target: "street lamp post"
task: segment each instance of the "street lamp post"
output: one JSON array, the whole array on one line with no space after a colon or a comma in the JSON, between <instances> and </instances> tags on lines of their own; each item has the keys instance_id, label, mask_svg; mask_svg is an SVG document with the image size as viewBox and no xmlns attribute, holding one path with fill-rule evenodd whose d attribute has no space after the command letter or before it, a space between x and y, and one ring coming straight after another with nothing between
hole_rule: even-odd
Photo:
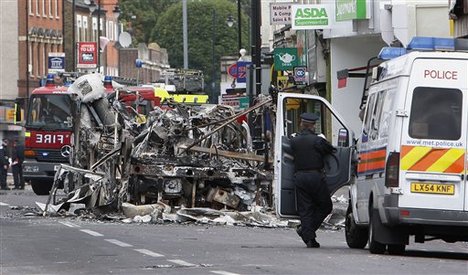
<instances>
[{"instance_id":1,"label":"street lamp post","mask_svg":"<svg viewBox=\"0 0 468 275\"><path fill-rule=\"evenodd\" d=\"M240 51L242 48L242 41L241 22L241 4L240 0L237 0L237 23L238 41L238 48L239 54L240 56ZM227 25L230 27L232 27L233 26L235 21L232 15L229 15L226 21Z\"/></svg>"},{"instance_id":2,"label":"street lamp post","mask_svg":"<svg viewBox=\"0 0 468 275\"><path fill-rule=\"evenodd\" d=\"M90 15L91 13L92 15L97 8L97 42L97 72L100 73L100 27L100 17L101 11L100 0L97 0L97 4L93 1L95 0L89 0L84 2L87 4L90 11Z\"/></svg>"},{"instance_id":3,"label":"street lamp post","mask_svg":"<svg viewBox=\"0 0 468 275\"><path fill-rule=\"evenodd\" d=\"M187 0L183 0L182 2L183 12L183 49L184 65L184 69L188 69L188 31L187 12Z\"/></svg>"},{"instance_id":4,"label":"street lamp post","mask_svg":"<svg viewBox=\"0 0 468 275\"><path fill-rule=\"evenodd\" d=\"M215 92L216 84L215 80L216 76L215 55L215 46L216 32L215 34L216 12L214 8L212 11L212 89L210 103L214 103L218 101L216 100L215 99Z\"/></svg>"},{"instance_id":5,"label":"street lamp post","mask_svg":"<svg viewBox=\"0 0 468 275\"><path fill-rule=\"evenodd\" d=\"M242 40L241 23L241 0L237 0L237 9L238 33L238 45L239 55L242 48Z\"/></svg>"}]
</instances>

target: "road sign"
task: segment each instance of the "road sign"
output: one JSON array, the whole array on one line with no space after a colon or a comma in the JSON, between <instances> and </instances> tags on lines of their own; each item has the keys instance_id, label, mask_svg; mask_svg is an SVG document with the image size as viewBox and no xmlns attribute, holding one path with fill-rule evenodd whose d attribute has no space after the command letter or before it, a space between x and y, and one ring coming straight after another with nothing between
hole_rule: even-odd
<instances>
[{"instance_id":1,"label":"road sign","mask_svg":"<svg viewBox=\"0 0 468 275\"><path fill-rule=\"evenodd\" d=\"M232 64L228 67L227 71L229 75L235 78L237 78L237 63L233 63L235 64Z\"/></svg>"},{"instance_id":2,"label":"road sign","mask_svg":"<svg viewBox=\"0 0 468 275\"><path fill-rule=\"evenodd\" d=\"M246 79L247 67L248 66L252 63L250 62L242 61L238 61L237 64L237 83L246 83Z\"/></svg>"}]
</instances>

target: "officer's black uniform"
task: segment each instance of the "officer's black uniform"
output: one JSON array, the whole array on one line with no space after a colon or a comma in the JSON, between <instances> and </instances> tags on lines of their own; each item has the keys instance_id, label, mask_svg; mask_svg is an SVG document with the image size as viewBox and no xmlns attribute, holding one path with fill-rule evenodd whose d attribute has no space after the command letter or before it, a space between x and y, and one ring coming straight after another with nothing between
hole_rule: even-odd
<instances>
[{"instance_id":1,"label":"officer's black uniform","mask_svg":"<svg viewBox=\"0 0 468 275\"><path fill-rule=\"evenodd\" d=\"M23 176L22 165L24 161L24 147L20 145L17 141L15 141L12 152L12 158L13 162L11 166L14 182L15 189L24 189L24 181Z\"/></svg>"},{"instance_id":2,"label":"officer's black uniform","mask_svg":"<svg viewBox=\"0 0 468 275\"><path fill-rule=\"evenodd\" d=\"M327 185L326 184L324 170L324 157L334 152L335 148L325 139L316 135L312 130L306 128L291 140L291 147L294 158L296 172L295 173L295 181L298 211L301 221L301 228L297 231L309 248L321 246L315 241L316 235L315 231L319 228L324 219L332 212L332 203ZM318 118L317 114L305 113L301 115L303 122L314 123Z\"/></svg>"},{"instance_id":3,"label":"officer's black uniform","mask_svg":"<svg viewBox=\"0 0 468 275\"><path fill-rule=\"evenodd\" d=\"M3 141L2 148L0 148L0 188L3 190L7 190L7 172L9 164L9 159L8 144L5 138Z\"/></svg>"}]
</instances>

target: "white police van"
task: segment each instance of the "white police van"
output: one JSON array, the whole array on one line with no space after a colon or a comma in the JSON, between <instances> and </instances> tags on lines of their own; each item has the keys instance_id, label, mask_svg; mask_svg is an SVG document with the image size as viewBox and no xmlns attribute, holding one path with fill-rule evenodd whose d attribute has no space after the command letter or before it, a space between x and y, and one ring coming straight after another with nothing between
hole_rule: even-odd
<instances>
[{"instance_id":1,"label":"white police van","mask_svg":"<svg viewBox=\"0 0 468 275\"><path fill-rule=\"evenodd\" d=\"M350 248L364 248L368 242L370 253L383 254L386 250L390 254L400 254L404 252L410 236L414 236L415 243L436 239L441 239L447 242L468 241L468 193L467 180L468 158L468 52L455 51L456 46L464 40L444 39L425 37L415 37L407 48L383 48L379 56L382 60L388 59L373 70L372 81L369 87L364 112L362 132L357 145L358 151L357 179L350 186L350 199L346 222L346 240Z\"/></svg>"}]
</instances>

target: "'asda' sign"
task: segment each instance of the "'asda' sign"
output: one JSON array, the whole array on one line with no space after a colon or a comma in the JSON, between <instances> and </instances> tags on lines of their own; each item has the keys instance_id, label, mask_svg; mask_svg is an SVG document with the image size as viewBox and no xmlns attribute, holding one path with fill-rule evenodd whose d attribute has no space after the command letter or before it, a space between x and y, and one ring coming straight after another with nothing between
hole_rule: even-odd
<instances>
[{"instance_id":1,"label":"'asda' sign","mask_svg":"<svg viewBox=\"0 0 468 275\"><path fill-rule=\"evenodd\" d=\"M328 5L292 5L292 16L291 29L328 29L331 25L331 21L329 17L331 13L331 7Z\"/></svg>"}]
</instances>

